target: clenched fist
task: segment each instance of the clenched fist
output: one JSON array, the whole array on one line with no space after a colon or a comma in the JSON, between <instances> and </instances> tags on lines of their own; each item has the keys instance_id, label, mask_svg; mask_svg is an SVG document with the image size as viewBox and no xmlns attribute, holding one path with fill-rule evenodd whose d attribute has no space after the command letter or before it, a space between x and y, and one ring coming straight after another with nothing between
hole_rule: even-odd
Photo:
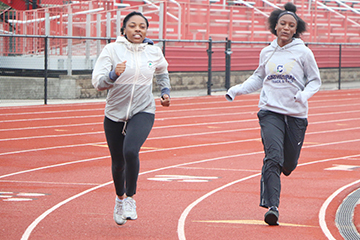
<instances>
[{"instance_id":1,"label":"clenched fist","mask_svg":"<svg viewBox=\"0 0 360 240\"><path fill-rule=\"evenodd\" d=\"M166 107L170 106L170 98L168 94L165 94L161 97L160 102L161 100L161 105Z\"/></svg>"},{"instance_id":2,"label":"clenched fist","mask_svg":"<svg viewBox=\"0 0 360 240\"><path fill-rule=\"evenodd\" d=\"M127 62L126 60L122 62L117 64L115 70L116 75L119 76L125 71L126 67L126 62Z\"/></svg>"}]
</instances>

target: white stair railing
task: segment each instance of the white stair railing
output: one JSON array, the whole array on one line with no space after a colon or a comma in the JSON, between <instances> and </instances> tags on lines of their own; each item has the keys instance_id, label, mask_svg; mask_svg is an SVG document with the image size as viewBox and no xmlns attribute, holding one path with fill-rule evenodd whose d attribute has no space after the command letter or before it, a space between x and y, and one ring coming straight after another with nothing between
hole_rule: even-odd
<instances>
[{"instance_id":1,"label":"white stair railing","mask_svg":"<svg viewBox=\"0 0 360 240\"><path fill-rule=\"evenodd\" d=\"M354 8L353 8L349 6L343 2L338 0L335 0L335 2L336 2L340 5L351 11L352 11L357 14L360 14L360 12Z\"/></svg>"},{"instance_id":2,"label":"white stair railing","mask_svg":"<svg viewBox=\"0 0 360 240\"><path fill-rule=\"evenodd\" d=\"M267 17L269 17L269 15L263 12L257 8L253 6L247 2L246 2L242 0L236 0L232 2L235 2L233 3L243 4L248 7L252 9L254 9L255 12L259 13L264 16Z\"/></svg>"},{"instance_id":3,"label":"white stair railing","mask_svg":"<svg viewBox=\"0 0 360 240\"><path fill-rule=\"evenodd\" d=\"M330 7L327 6L319 1L315 0L311 0L313 1L322 8L323 8L331 12L344 19L345 19L350 22L356 26L360 27L360 24L349 18L348 18L342 14L341 14Z\"/></svg>"},{"instance_id":4,"label":"white stair railing","mask_svg":"<svg viewBox=\"0 0 360 240\"><path fill-rule=\"evenodd\" d=\"M169 16L178 22L178 39L181 39L181 7L179 3L174 0L169 0L178 6L178 17L177 17L170 13L165 10L167 15ZM152 2L149 0L143 0L145 3L150 5L157 9L159 11L160 11L160 7L156 5ZM167 26L163 26L161 27L165 27Z\"/></svg>"}]
</instances>

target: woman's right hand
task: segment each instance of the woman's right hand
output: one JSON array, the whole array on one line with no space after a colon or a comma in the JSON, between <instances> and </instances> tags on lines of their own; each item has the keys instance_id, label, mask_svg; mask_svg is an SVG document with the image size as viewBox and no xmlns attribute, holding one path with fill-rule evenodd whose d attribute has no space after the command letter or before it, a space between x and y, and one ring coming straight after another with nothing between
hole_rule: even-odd
<instances>
[{"instance_id":1,"label":"woman's right hand","mask_svg":"<svg viewBox=\"0 0 360 240\"><path fill-rule=\"evenodd\" d=\"M122 62L117 64L115 70L116 75L119 76L125 71L126 67L126 62L127 62L126 60Z\"/></svg>"}]
</instances>

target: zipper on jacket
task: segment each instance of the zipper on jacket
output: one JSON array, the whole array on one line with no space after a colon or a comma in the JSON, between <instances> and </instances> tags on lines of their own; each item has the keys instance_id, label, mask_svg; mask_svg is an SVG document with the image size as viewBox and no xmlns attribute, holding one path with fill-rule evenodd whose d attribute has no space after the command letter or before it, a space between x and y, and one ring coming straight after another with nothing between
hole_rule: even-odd
<instances>
[{"instance_id":1,"label":"zipper on jacket","mask_svg":"<svg viewBox=\"0 0 360 240\"><path fill-rule=\"evenodd\" d=\"M124 135L126 135L126 128L127 122L129 118L131 108L133 99L134 97L135 85L138 80L139 74L138 54L138 47L140 47L136 44L134 44L135 49L134 52L135 70L134 78L133 83L130 99L127 111L125 122L122 133Z\"/></svg>"}]
</instances>

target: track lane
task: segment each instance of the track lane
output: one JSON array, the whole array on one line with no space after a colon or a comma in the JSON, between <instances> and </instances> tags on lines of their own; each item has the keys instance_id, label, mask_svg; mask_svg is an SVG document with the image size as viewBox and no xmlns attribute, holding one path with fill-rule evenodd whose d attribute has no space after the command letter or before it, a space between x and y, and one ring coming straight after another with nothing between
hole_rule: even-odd
<instances>
[{"instance_id":1,"label":"track lane","mask_svg":"<svg viewBox=\"0 0 360 240\"><path fill-rule=\"evenodd\" d=\"M226 156L246 149L251 151L258 150L260 152L252 157L248 156L242 161L236 160L237 165L231 159L200 163L204 166L197 166L192 169L177 167L173 173L178 173L185 174L189 173L200 174L210 173L208 169L216 169L216 175L223 176L218 180L214 180L209 184L216 183L216 186L220 186L219 183L227 183L235 177L227 172L232 172L246 174L252 174L261 167L261 144L259 140L259 130L257 123L256 116L250 121L251 125L254 129L249 131L245 131L225 132L233 130L230 128L239 128L244 127L245 122L238 122L239 126L235 121L243 116L248 118L251 113L256 114L256 106L248 109L246 112L232 115L230 114L233 109L237 109L246 110L247 106L238 106L235 103L234 108L228 108L224 109L211 107L205 110L199 110L201 107L195 110L185 111L177 111L181 108L176 109L174 108L172 113L164 111L158 111L157 118L161 119L154 128L150 137L144 146L141 155L142 160L141 167L142 171L154 169L154 167L160 167L170 163L183 163L189 160L189 156L195 159L206 159L206 157ZM358 135L358 129L352 127L356 122L356 111L353 110L357 105L351 104L350 110L345 111L344 104L339 104L339 109L335 107L340 101L329 102L321 100L318 100L310 103L319 104L313 116L310 111L309 119L310 127L314 126L306 137L309 143L305 143L304 148L309 146L306 151L311 154L303 154L302 159L320 159L321 154L336 155L347 143L349 149L354 149L353 144L358 144L358 141L352 137ZM128 229L121 232L124 236L128 236L128 239L137 239L138 235L133 233L144 230L144 226L151 226L151 220L153 215L161 217L161 212L148 211L148 209L158 209L157 201L148 203L147 197L154 195L162 196L165 190L171 195L167 196L173 201L165 204L164 210L172 216L180 216L181 210L188 206L183 203L188 203L201 193L214 187L209 185L206 189L200 183L198 187L185 187L182 191L188 195L177 199L172 196L178 196L179 192L170 185L168 187L162 183L155 188L155 182L140 177L139 188L139 212L142 207L143 218L140 225L140 219L121 229ZM86 213L86 207L94 208L95 202L91 201L81 210L82 213L80 218L74 215L75 226L66 226L66 224L62 224L59 230L54 229L53 231L64 231L65 227L70 230L65 233L68 234L78 231L81 240L81 233L85 235L89 233L96 234L102 234L95 229L96 222L100 222L103 229L109 229L109 239L115 238L119 232L117 226L114 226L111 218L108 213L112 211L113 200L103 204L107 206L107 211L103 211L102 207L95 207L97 211ZM77 200L70 203L66 204L67 211L63 211L59 209L59 215L56 214L49 216L50 222L46 219L42 224L41 228L36 228L35 231L41 230L38 234L45 234L45 232L40 229L44 228L48 229L52 222L62 216L68 211L75 208L79 204ZM177 222L166 218L159 220L160 226L169 226L171 230L171 234L164 234L165 239L174 239L176 231ZM98 199L101 203L101 199L111 199L113 195L113 188L109 186L104 188L106 191L98 189L103 194L100 194L96 191L92 192L90 199ZM248 189L254 190L254 201L246 200L252 203L258 201L257 180L243 189L236 189L231 191L232 194L243 193L250 194ZM103 163L98 166L94 165L95 171L93 175L109 177L109 168L108 170L109 159L102 161L97 161ZM330 133L332 131L341 134L336 144L329 141L323 142L319 136ZM204 125L199 124L197 121L210 120L213 114L215 119L222 120L218 117L225 117L228 122L224 125L216 124L206 124L209 122L204 121ZM191 136L193 143L188 145L184 144L185 135L194 129L196 129L199 135ZM151 229L147 228L146 232L150 232L150 235L139 236L147 239L156 239L156 234L160 234L159 229ZM217 145L211 145L207 148L201 144L193 144L196 143L205 143L209 136L217 136L217 138L210 139L215 143L219 139ZM188 122L193 124L192 126L181 124L175 124L179 127L166 128L166 125L173 123L179 118L180 123ZM53 152L48 156L61 156L63 153L63 147L59 145L59 152ZM191 109L192 102L201 98L194 98L190 100L188 98L184 103ZM231 164L232 168L228 168L224 177L220 172L224 171L222 166ZM248 145L240 141L250 139L250 137L254 137L253 143ZM262 219L263 212L260 208L255 219ZM256 96L252 96L248 103L252 104L256 104ZM216 103L206 103L207 107L221 103L222 101L215 100ZM336 119L340 117L345 117L346 114L350 114L352 118L346 118L340 121ZM81 152L75 153L74 161L85 152ZM221 195L216 199L224 199L223 201L227 202L225 195ZM66 137L59 133L58 139L62 138L65 140L71 136ZM328 103L326 109L331 111L322 112L325 103ZM321 126L321 131L316 131L318 128L312 122L318 122L317 126ZM203 209L213 209L212 205L200 208ZM260 232L264 229L259 225L252 225L257 227ZM239 225L232 224L232 228L238 229ZM333 150L334 146L340 146L338 151ZM331 94L327 94L328 99L335 97ZM198 222L191 222L192 225L200 224L205 224ZM194 112L198 115L190 118L187 115L191 116ZM222 110L219 115L211 113ZM334 113L340 109L343 113L341 114ZM106 155L107 153L106 148L101 150ZM65 158L71 158L72 154L68 154ZM73 173L78 173L81 169L76 169ZM170 137L175 134L179 135L175 138ZM60 160L55 158L51 159L55 162ZM84 216L90 217L90 219L84 220ZM85 223L89 225L78 225L78 223ZM78 178L83 182L88 179ZM215 229L222 228L215 224ZM342 134L345 132L352 132L352 134ZM334 132L332 137L338 138ZM207 223L211 227L215 223ZM20 153L12 155L19 157ZM202 117L199 113L207 115ZM250 166L248 159L252 160ZM179 99L178 104L183 104ZM202 102L206 102L206 98L204 98ZM357 100L351 98L351 102ZM39 162L45 162L46 158ZM240 208L236 204L235 209ZM190 232L191 236L196 233ZM34 181L37 177L34 174ZM66 178L73 178L70 175ZM163 132L167 133L163 137ZM231 141L226 141L229 137ZM357 152L356 148L352 151ZM33 161L35 162L36 153ZM27 181L26 176L23 180ZM101 122L98 127L101 128ZM232 142L237 140L241 142ZM99 147L92 146L95 149ZM0 155L1 158L6 155ZM18 165L21 166L21 160ZM61 177L61 174L55 177ZM333 122L329 117L333 118ZM169 120L165 119L169 116ZM175 139L181 139L183 140L173 140ZM102 173L106 170L106 174ZM144 191L144 195L140 194ZM91 219L95 219L93 223ZM59 219L55 222L59 223ZM330 140L330 137L325 139ZM85 201L82 201L83 206ZM214 97L212 100L218 98ZM348 97L346 101L350 100ZM195 106L202 106L198 104ZM98 218L93 216L100 216ZM174 205L177 207L175 210ZM327 114L322 116L321 114ZM12 141L17 142L17 140Z\"/></svg>"}]
</instances>

